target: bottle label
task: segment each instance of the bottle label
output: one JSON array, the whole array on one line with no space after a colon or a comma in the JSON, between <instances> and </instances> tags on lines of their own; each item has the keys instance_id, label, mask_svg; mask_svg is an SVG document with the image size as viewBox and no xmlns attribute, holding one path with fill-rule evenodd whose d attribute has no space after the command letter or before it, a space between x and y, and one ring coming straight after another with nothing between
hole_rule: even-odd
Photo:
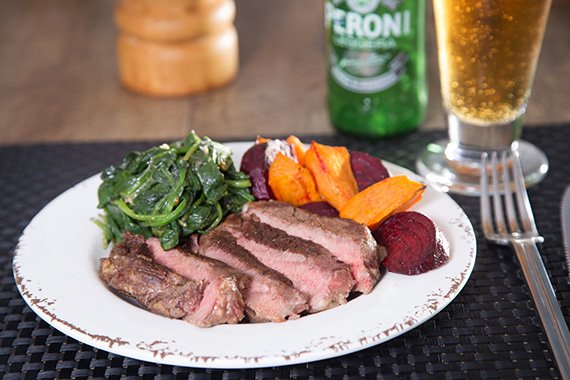
<instances>
[{"instance_id":1,"label":"bottle label","mask_svg":"<svg viewBox=\"0 0 570 380\"><path fill-rule=\"evenodd\" d=\"M335 81L347 90L358 93L369 93L380 92L389 88L398 83L406 71L406 67L409 57L407 53L398 48L398 39L411 35L411 10L398 10L401 0L330 0L325 3L325 25L328 31L330 72Z\"/></svg>"}]
</instances>

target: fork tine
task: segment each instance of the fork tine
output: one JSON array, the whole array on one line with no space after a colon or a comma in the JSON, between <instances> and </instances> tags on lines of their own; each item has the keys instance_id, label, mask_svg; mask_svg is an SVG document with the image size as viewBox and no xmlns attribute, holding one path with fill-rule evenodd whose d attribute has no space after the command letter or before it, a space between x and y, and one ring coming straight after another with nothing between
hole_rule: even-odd
<instances>
[{"instance_id":1,"label":"fork tine","mask_svg":"<svg viewBox=\"0 0 570 380\"><path fill-rule=\"evenodd\" d=\"M497 153L493 152L491 155L492 179L492 185L493 207L497 232L500 234L504 234L508 233L506 226L504 214L502 205L501 196L499 185L498 166Z\"/></svg>"},{"instance_id":2,"label":"fork tine","mask_svg":"<svg viewBox=\"0 0 570 380\"><path fill-rule=\"evenodd\" d=\"M493 226L491 216L491 208L489 199L488 172L487 174L488 159L488 155L485 151L481 156L480 190L481 192L480 199L481 219L483 230L485 236L491 236L493 233Z\"/></svg>"},{"instance_id":3,"label":"fork tine","mask_svg":"<svg viewBox=\"0 0 570 380\"><path fill-rule=\"evenodd\" d=\"M504 151L501 155L501 163L503 170L503 183L504 189L505 205L507 216L508 221L511 232L520 232L519 224L517 220L517 217L513 201L513 194L511 185L512 183L509 172L509 168L507 165L507 160L508 152Z\"/></svg>"},{"instance_id":4,"label":"fork tine","mask_svg":"<svg viewBox=\"0 0 570 380\"><path fill-rule=\"evenodd\" d=\"M538 235L538 231L535 222L532 210L526 189L524 178L522 174L522 169L520 163L518 152L515 152L513 156L513 164L515 188L518 209L525 232L531 232L535 235Z\"/></svg>"},{"instance_id":5,"label":"fork tine","mask_svg":"<svg viewBox=\"0 0 570 380\"><path fill-rule=\"evenodd\" d=\"M506 230L503 207L499 187L499 181L497 159L497 153L493 152L491 157L492 181L492 192L495 222L497 232L494 232L490 205L487 160L487 154L481 154L481 177L480 181L481 193L481 216L484 233L487 239L494 243L505 245L511 245L516 254L534 302L552 349L562 377L570 380L570 333L565 323L563 314L557 302L556 296L536 243L545 240L538 235L531 210L517 153L515 152L513 158L514 195L525 230L523 234L514 231L510 234ZM508 168L506 164L506 157L504 153L501 157L503 172L502 176L505 200L505 204L511 225L516 213L514 209L512 184L509 180ZM510 197L510 206L507 204Z\"/></svg>"}]
</instances>

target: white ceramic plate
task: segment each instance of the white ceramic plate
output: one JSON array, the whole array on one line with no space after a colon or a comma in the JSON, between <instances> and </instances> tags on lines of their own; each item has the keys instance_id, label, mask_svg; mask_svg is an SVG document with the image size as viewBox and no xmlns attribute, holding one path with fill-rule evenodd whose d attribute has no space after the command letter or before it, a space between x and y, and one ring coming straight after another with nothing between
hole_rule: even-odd
<instances>
[{"instance_id":1,"label":"white ceramic plate","mask_svg":"<svg viewBox=\"0 0 570 380\"><path fill-rule=\"evenodd\" d=\"M335 357L385 342L418 326L439 312L455 298L467 281L472 271L476 255L476 242L472 225L462 209L448 196L428 186L425 196L413 209L428 215L443 231L451 245L450 261L438 269L416 276L387 273L369 295L359 297L340 307L284 323L224 325L203 329L181 321L158 316L130 304L109 291L98 276L99 259L108 255L102 247L102 235L91 219L100 213L96 207L99 176L94 176L65 191L36 215L24 231L15 253L13 264L18 289L30 307L44 320L60 331L80 341L117 354L146 361L183 366L218 368L244 368L286 365ZM231 143L237 165L250 143ZM416 180L422 179L408 170L386 162L387 168L394 174L405 174Z\"/></svg>"}]
</instances>

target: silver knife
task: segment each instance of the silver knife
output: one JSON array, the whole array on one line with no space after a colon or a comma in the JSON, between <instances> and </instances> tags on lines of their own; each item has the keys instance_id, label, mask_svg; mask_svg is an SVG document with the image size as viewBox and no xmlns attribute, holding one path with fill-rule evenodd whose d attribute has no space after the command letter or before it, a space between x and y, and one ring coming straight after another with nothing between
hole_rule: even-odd
<instances>
[{"instance_id":1,"label":"silver knife","mask_svg":"<svg viewBox=\"0 0 570 380\"><path fill-rule=\"evenodd\" d=\"M568 186L565 191L562 198L561 209L561 219L562 233L566 258L566 262L568 275L570 278L570 186Z\"/></svg>"}]
</instances>

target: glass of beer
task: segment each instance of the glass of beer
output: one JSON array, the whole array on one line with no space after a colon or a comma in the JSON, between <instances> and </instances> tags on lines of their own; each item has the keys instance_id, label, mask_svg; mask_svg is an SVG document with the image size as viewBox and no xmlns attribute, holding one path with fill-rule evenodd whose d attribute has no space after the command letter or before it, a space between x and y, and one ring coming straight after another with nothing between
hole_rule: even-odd
<instances>
[{"instance_id":1,"label":"glass of beer","mask_svg":"<svg viewBox=\"0 0 570 380\"><path fill-rule=\"evenodd\" d=\"M545 175L548 169L548 160L544 153L528 142L520 140L523 120L530 94L537 62L552 0L433 0L437 38L442 98L447 117L449 139L441 140L428 145L416 162L419 173L442 190L469 195L479 195L480 156L482 152L518 150L524 175L528 186L539 182Z\"/></svg>"}]
</instances>

